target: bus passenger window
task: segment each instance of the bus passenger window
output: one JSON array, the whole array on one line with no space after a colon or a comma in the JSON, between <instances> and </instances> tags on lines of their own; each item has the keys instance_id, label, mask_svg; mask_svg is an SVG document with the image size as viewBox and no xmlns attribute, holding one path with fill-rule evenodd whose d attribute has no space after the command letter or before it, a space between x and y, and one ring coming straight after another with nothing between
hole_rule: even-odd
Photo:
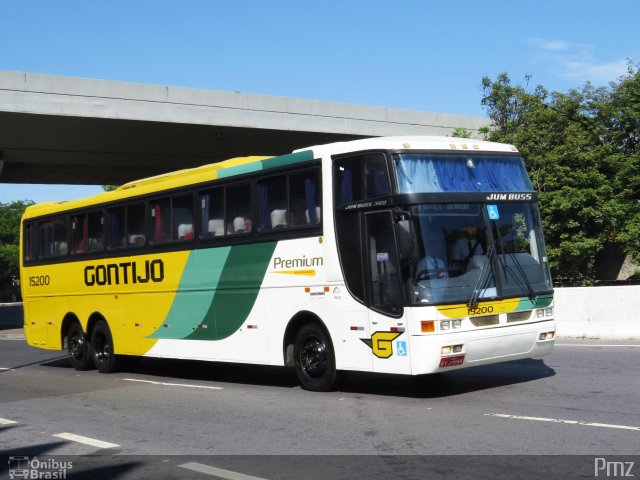
<instances>
[{"instance_id":1,"label":"bus passenger window","mask_svg":"<svg viewBox=\"0 0 640 480\"><path fill-rule=\"evenodd\" d=\"M125 239L126 239L125 216L125 207L118 207L107 210L107 215L109 227L109 234L108 247L111 249L123 248L126 244Z\"/></svg>"},{"instance_id":2,"label":"bus passenger window","mask_svg":"<svg viewBox=\"0 0 640 480\"><path fill-rule=\"evenodd\" d=\"M193 223L193 198L190 196L177 197L172 199L172 228L173 240L184 241L193 240L194 236Z\"/></svg>"},{"instance_id":3,"label":"bus passenger window","mask_svg":"<svg viewBox=\"0 0 640 480\"><path fill-rule=\"evenodd\" d=\"M263 180L259 184L260 214L260 229L267 230L287 227L289 224L288 214L287 189L287 177L283 175Z\"/></svg>"},{"instance_id":4,"label":"bus passenger window","mask_svg":"<svg viewBox=\"0 0 640 480\"><path fill-rule=\"evenodd\" d=\"M71 230L72 244L71 253L74 254L83 253L87 252L88 224L88 220L87 215L80 215L71 217Z\"/></svg>"},{"instance_id":5,"label":"bus passenger window","mask_svg":"<svg viewBox=\"0 0 640 480\"><path fill-rule=\"evenodd\" d=\"M131 205L127 207L127 241L128 245L145 245L145 209L144 204L138 204L136 205Z\"/></svg>"},{"instance_id":6,"label":"bus passenger window","mask_svg":"<svg viewBox=\"0 0 640 480\"><path fill-rule=\"evenodd\" d=\"M51 221L43 222L39 223L40 237L40 253L42 257L48 257L64 255L68 254L67 231L67 227L66 220L62 219L56 219Z\"/></svg>"},{"instance_id":7,"label":"bus passenger window","mask_svg":"<svg viewBox=\"0 0 640 480\"><path fill-rule=\"evenodd\" d=\"M250 184L231 187L226 188L226 210L227 234L245 234L251 232L252 228L251 201L251 195Z\"/></svg>"},{"instance_id":8,"label":"bus passenger window","mask_svg":"<svg viewBox=\"0 0 640 480\"><path fill-rule=\"evenodd\" d=\"M201 193L202 230L201 234L202 238L224 236L225 232L224 209L224 188L218 188Z\"/></svg>"},{"instance_id":9,"label":"bus passenger window","mask_svg":"<svg viewBox=\"0 0 640 480\"><path fill-rule=\"evenodd\" d=\"M88 249L90 252L103 251L104 226L104 220L102 212L88 214Z\"/></svg>"},{"instance_id":10,"label":"bus passenger window","mask_svg":"<svg viewBox=\"0 0 640 480\"><path fill-rule=\"evenodd\" d=\"M291 226L302 225L312 225L320 223L321 217L320 194L320 186L319 172L315 169L314 171L290 176L289 179L290 184L289 189L290 198Z\"/></svg>"}]
</instances>

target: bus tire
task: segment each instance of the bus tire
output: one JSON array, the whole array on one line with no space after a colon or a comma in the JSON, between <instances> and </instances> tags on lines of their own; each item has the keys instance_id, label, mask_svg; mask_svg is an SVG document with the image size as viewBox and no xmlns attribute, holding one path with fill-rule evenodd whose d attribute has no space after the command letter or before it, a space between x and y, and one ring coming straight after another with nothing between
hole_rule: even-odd
<instances>
[{"instance_id":1,"label":"bus tire","mask_svg":"<svg viewBox=\"0 0 640 480\"><path fill-rule=\"evenodd\" d=\"M114 346L112 336L108 325L104 320L99 320L94 327L91 336L91 347L93 354L93 360L97 370L101 373L111 373L117 371L119 364L119 359L114 352Z\"/></svg>"},{"instance_id":2,"label":"bus tire","mask_svg":"<svg viewBox=\"0 0 640 480\"><path fill-rule=\"evenodd\" d=\"M312 322L303 325L297 332L294 345L294 358L295 370L302 387L307 390L321 392L332 391L336 386L337 376L334 352L330 337L324 328L316 322Z\"/></svg>"},{"instance_id":3,"label":"bus tire","mask_svg":"<svg viewBox=\"0 0 640 480\"><path fill-rule=\"evenodd\" d=\"M67 349L71 363L74 369L78 371L83 371L91 369L93 366L93 360L90 342L79 323L73 322L69 328L67 335Z\"/></svg>"}]
</instances>

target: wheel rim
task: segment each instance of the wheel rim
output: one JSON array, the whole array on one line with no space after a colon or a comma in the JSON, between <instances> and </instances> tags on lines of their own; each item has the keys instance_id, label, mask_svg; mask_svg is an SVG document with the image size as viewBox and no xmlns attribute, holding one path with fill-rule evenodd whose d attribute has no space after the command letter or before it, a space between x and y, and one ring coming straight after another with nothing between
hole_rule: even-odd
<instances>
[{"instance_id":1,"label":"wheel rim","mask_svg":"<svg viewBox=\"0 0 640 480\"><path fill-rule=\"evenodd\" d=\"M109 343L106 338L104 334L99 334L95 336L95 342L94 348L96 361L102 363L107 362L111 354L110 347Z\"/></svg>"},{"instance_id":2,"label":"wheel rim","mask_svg":"<svg viewBox=\"0 0 640 480\"><path fill-rule=\"evenodd\" d=\"M327 347L325 343L316 337L310 337L305 341L300 354L301 367L308 376L318 378L322 376L326 370L327 366Z\"/></svg>"},{"instance_id":3,"label":"wheel rim","mask_svg":"<svg viewBox=\"0 0 640 480\"><path fill-rule=\"evenodd\" d=\"M76 333L71 337L70 344L70 352L73 358L80 361L84 359L86 352L86 340L85 336L81 333Z\"/></svg>"}]
</instances>

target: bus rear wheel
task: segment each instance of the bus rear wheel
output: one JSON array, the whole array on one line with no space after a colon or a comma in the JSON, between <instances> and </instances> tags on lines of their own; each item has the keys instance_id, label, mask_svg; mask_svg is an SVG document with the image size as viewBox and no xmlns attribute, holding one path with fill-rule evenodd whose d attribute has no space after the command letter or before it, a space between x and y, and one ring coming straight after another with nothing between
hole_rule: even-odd
<instances>
[{"instance_id":1,"label":"bus rear wheel","mask_svg":"<svg viewBox=\"0 0 640 480\"><path fill-rule=\"evenodd\" d=\"M297 331L294 347L294 357L296 374L303 387L308 390L322 392L333 390L336 384L337 376L334 353L330 337L324 328L316 323L307 323Z\"/></svg>"},{"instance_id":2,"label":"bus rear wheel","mask_svg":"<svg viewBox=\"0 0 640 480\"><path fill-rule=\"evenodd\" d=\"M67 336L67 349L71 363L74 369L78 371L82 371L90 369L92 366L92 356L91 347L87 337L79 323L73 323L70 327Z\"/></svg>"},{"instance_id":3,"label":"bus rear wheel","mask_svg":"<svg viewBox=\"0 0 640 480\"><path fill-rule=\"evenodd\" d=\"M119 365L118 357L114 352L114 346L112 336L108 325L105 321L99 320L94 327L91 336L91 344L93 355L93 360L98 371L102 373L110 373L116 371Z\"/></svg>"}]
</instances>

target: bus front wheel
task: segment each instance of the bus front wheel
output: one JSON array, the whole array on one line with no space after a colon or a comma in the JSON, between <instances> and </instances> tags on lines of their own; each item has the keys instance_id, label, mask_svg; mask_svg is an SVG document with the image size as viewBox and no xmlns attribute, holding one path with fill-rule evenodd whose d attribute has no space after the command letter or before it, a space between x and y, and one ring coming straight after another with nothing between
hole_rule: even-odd
<instances>
[{"instance_id":1,"label":"bus front wheel","mask_svg":"<svg viewBox=\"0 0 640 480\"><path fill-rule=\"evenodd\" d=\"M118 359L114 352L114 348L112 336L109 327L106 322L99 320L94 327L91 336L91 345L93 353L93 360L98 371L102 373L110 373L117 370L118 363Z\"/></svg>"},{"instance_id":2,"label":"bus front wheel","mask_svg":"<svg viewBox=\"0 0 640 480\"><path fill-rule=\"evenodd\" d=\"M337 377L334 352L330 338L326 330L316 323L308 323L301 327L297 333L294 346L295 368L298 378L303 387L308 390L322 392L334 389Z\"/></svg>"},{"instance_id":3,"label":"bus front wheel","mask_svg":"<svg viewBox=\"0 0 640 480\"><path fill-rule=\"evenodd\" d=\"M92 366L92 358L90 345L87 336L79 323L73 323L70 327L67 336L67 349L71 363L74 369L78 371L82 371L90 369Z\"/></svg>"}]
</instances>

